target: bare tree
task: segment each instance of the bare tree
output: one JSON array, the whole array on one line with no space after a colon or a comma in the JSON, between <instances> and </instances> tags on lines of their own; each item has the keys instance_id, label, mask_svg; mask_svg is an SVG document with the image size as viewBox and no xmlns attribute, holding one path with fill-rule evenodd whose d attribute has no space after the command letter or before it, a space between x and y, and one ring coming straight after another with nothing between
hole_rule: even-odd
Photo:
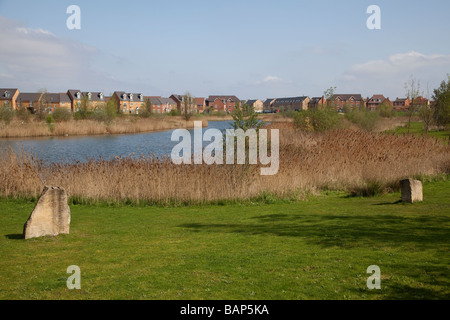
<instances>
[{"instance_id":1,"label":"bare tree","mask_svg":"<svg viewBox=\"0 0 450 320\"><path fill-rule=\"evenodd\" d=\"M408 112L407 111L408 117L408 135L410 132L412 116L417 112L419 106L417 102L418 102L418 98L420 95L420 81L416 79L411 76L410 80L406 83L405 84L405 89L407 98L411 100L411 103Z\"/></svg>"},{"instance_id":2,"label":"bare tree","mask_svg":"<svg viewBox=\"0 0 450 320\"><path fill-rule=\"evenodd\" d=\"M183 116L186 121L190 120L191 116L192 118L192 113L194 109L195 101L195 100L189 92L187 92L183 97L182 101L183 105Z\"/></svg>"}]
</instances>

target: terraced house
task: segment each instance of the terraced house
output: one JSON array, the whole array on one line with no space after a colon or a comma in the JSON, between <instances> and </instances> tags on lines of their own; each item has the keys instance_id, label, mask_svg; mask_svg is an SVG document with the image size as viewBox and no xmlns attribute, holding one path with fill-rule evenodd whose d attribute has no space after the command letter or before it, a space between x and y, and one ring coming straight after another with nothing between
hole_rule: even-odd
<instances>
[{"instance_id":1,"label":"terraced house","mask_svg":"<svg viewBox=\"0 0 450 320\"><path fill-rule=\"evenodd\" d=\"M16 101L18 109L19 108L26 108L32 112L35 112L35 108L38 108L39 106L42 95L42 93L21 93L20 92Z\"/></svg>"},{"instance_id":2,"label":"terraced house","mask_svg":"<svg viewBox=\"0 0 450 320\"><path fill-rule=\"evenodd\" d=\"M112 95L118 103L119 112L127 114L138 114L140 110L144 107L145 99L143 94L139 93L128 93L121 91L117 91Z\"/></svg>"},{"instance_id":3,"label":"terraced house","mask_svg":"<svg viewBox=\"0 0 450 320\"><path fill-rule=\"evenodd\" d=\"M328 99L329 105L337 111L342 112L346 106L352 110L354 109L361 108L365 108L366 106L366 102L362 96L361 94L334 94Z\"/></svg>"},{"instance_id":4,"label":"terraced house","mask_svg":"<svg viewBox=\"0 0 450 320\"><path fill-rule=\"evenodd\" d=\"M301 111L308 110L308 104L310 100L310 98L306 96L299 96L299 97L277 98L272 104L272 109L278 111L286 111L290 110L295 111Z\"/></svg>"},{"instance_id":5,"label":"terraced house","mask_svg":"<svg viewBox=\"0 0 450 320\"><path fill-rule=\"evenodd\" d=\"M235 110L236 106L242 102L235 96L210 96L207 100L207 106L210 111L216 112L220 111L224 112L231 113Z\"/></svg>"},{"instance_id":6,"label":"terraced house","mask_svg":"<svg viewBox=\"0 0 450 320\"><path fill-rule=\"evenodd\" d=\"M312 110L323 109L326 105L327 100L326 99L323 95L322 97L312 97L308 104L308 109Z\"/></svg>"},{"instance_id":7,"label":"terraced house","mask_svg":"<svg viewBox=\"0 0 450 320\"><path fill-rule=\"evenodd\" d=\"M252 107L254 111L258 113L262 113L264 109L264 104L261 100L258 99L254 100L248 100L244 103Z\"/></svg>"},{"instance_id":8,"label":"terraced house","mask_svg":"<svg viewBox=\"0 0 450 320\"><path fill-rule=\"evenodd\" d=\"M16 88L12 89L4 88L0 88L0 106L6 106L14 110L17 109L17 104L16 102L19 95L19 89Z\"/></svg>"},{"instance_id":9,"label":"terraced house","mask_svg":"<svg viewBox=\"0 0 450 320\"><path fill-rule=\"evenodd\" d=\"M377 111L383 103L384 104L388 104L389 106L393 106L392 102L388 99L390 98L385 98L383 95L379 94L380 95L375 95L370 98L367 98L367 109L369 109L371 111Z\"/></svg>"}]
</instances>

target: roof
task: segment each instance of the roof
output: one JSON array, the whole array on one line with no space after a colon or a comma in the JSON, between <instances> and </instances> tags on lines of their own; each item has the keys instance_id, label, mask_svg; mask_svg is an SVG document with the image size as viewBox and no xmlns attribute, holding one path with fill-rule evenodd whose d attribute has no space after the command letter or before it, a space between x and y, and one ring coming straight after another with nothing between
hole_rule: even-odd
<instances>
[{"instance_id":1,"label":"roof","mask_svg":"<svg viewBox=\"0 0 450 320\"><path fill-rule=\"evenodd\" d=\"M206 99L204 98L195 98L195 104L197 105L201 105L205 104Z\"/></svg>"},{"instance_id":2,"label":"roof","mask_svg":"<svg viewBox=\"0 0 450 320\"><path fill-rule=\"evenodd\" d=\"M301 103L309 97L303 96L299 97L294 97L282 98L278 98L272 103L275 104L279 105L288 104Z\"/></svg>"},{"instance_id":3,"label":"roof","mask_svg":"<svg viewBox=\"0 0 450 320\"><path fill-rule=\"evenodd\" d=\"M17 101L22 102L20 101L29 102L34 102L39 101L40 97L41 97L42 93L19 93L18 98L17 96Z\"/></svg>"},{"instance_id":4,"label":"roof","mask_svg":"<svg viewBox=\"0 0 450 320\"><path fill-rule=\"evenodd\" d=\"M253 105L254 103L258 101L257 99L255 100L247 100L245 103L249 105Z\"/></svg>"},{"instance_id":5,"label":"roof","mask_svg":"<svg viewBox=\"0 0 450 320\"><path fill-rule=\"evenodd\" d=\"M209 96L208 101L213 101L217 99L222 100L232 100L234 102L240 102L240 101L237 97L232 95L228 96L224 95L212 95L214 96Z\"/></svg>"},{"instance_id":6,"label":"roof","mask_svg":"<svg viewBox=\"0 0 450 320\"><path fill-rule=\"evenodd\" d=\"M0 100L8 100L12 99L17 92L19 90L16 88L0 88ZM8 95L9 93L9 97Z\"/></svg>"},{"instance_id":7,"label":"roof","mask_svg":"<svg viewBox=\"0 0 450 320\"><path fill-rule=\"evenodd\" d=\"M356 101L360 101L363 100L362 95L360 94L334 94L328 99L331 100L335 100L338 98L339 98L344 101L348 101L349 100L353 97Z\"/></svg>"},{"instance_id":8,"label":"roof","mask_svg":"<svg viewBox=\"0 0 450 320\"><path fill-rule=\"evenodd\" d=\"M326 99L323 97L313 97L310 99L310 103L319 103L322 99Z\"/></svg>"},{"instance_id":9,"label":"roof","mask_svg":"<svg viewBox=\"0 0 450 320\"><path fill-rule=\"evenodd\" d=\"M138 97L142 96L143 102L145 98L142 93L127 93L124 91L115 91L114 94L118 97L120 101L130 101L131 99L131 95L133 95L133 101L140 101L140 98Z\"/></svg>"}]
</instances>

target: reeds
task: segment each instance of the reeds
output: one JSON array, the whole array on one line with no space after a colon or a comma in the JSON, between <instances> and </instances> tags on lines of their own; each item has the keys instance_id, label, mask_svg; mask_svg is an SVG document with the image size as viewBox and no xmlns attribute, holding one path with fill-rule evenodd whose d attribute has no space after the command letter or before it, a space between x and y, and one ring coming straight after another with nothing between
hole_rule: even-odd
<instances>
[{"instance_id":1,"label":"reeds","mask_svg":"<svg viewBox=\"0 0 450 320\"><path fill-rule=\"evenodd\" d=\"M358 194L371 194L358 191L373 187L379 190L395 187L400 179L421 175L431 176L450 173L450 147L438 140L430 137L389 135L350 130L340 130L321 133L303 133L294 129L292 124L271 124L280 130L280 170L276 176L261 176L258 166L222 165L174 165L169 158L158 158L146 155L136 158L130 157L94 160L64 164L45 164L34 157L23 152L18 154L11 150L0 150L0 196L15 197L38 197L44 185L54 185L64 187L72 198L84 201L110 201L115 203L136 202L167 204L185 204L217 202L223 200L249 200L269 194L283 198L301 198L304 194L326 189L337 190L345 190Z\"/></svg>"},{"instance_id":2,"label":"reeds","mask_svg":"<svg viewBox=\"0 0 450 320\"><path fill-rule=\"evenodd\" d=\"M157 117L145 119L133 117L125 117L119 118L109 124L102 122L91 120L73 120L59 123L55 123L50 126L44 122L32 121L28 123L16 120L7 125L0 123L0 138L46 137L47 136L73 136L94 135L115 134L130 134L157 131L168 130L178 128L194 128L194 120L190 121L186 121L180 117ZM203 124L206 128L208 122L205 120Z\"/></svg>"}]
</instances>

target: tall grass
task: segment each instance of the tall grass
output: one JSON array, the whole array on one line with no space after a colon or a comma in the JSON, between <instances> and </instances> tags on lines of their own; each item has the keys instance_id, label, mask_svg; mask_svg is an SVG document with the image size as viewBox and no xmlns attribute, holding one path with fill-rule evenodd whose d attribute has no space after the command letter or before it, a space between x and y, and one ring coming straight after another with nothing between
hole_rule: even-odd
<instances>
[{"instance_id":1,"label":"tall grass","mask_svg":"<svg viewBox=\"0 0 450 320\"><path fill-rule=\"evenodd\" d=\"M139 158L126 157L110 159L92 160L85 163L53 164L45 164L34 157L23 152L18 154L11 150L1 150L0 155L0 195L11 197L38 197L44 185L55 185L64 187L72 198L82 201L140 202L164 204L185 204L215 202L223 200L247 200L268 195L285 198L301 198L304 194L326 189L337 190L345 190L358 194L369 194L396 187L400 179L421 175L430 176L450 173L450 147L434 138L417 136L396 136L344 129L325 132L307 133L295 130L293 124L272 124L280 130L280 170L276 176L261 176L258 166L220 165L173 165L169 158L158 158L143 155Z\"/></svg>"},{"instance_id":2,"label":"tall grass","mask_svg":"<svg viewBox=\"0 0 450 320\"><path fill-rule=\"evenodd\" d=\"M29 123L15 120L8 125L0 123L0 138L44 137L49 136L72 136L91 135L118 134L128 134L175 129L176 128L194 128L193 121L186 121L178 117L159 117L144 119L133 117L124 117L117 119L109 124L93 120L74 120L63 122L52 123L52 126L45 122L35 121ZM207 121L204 120L203 126L207 126Z\"/></svg>"}]
</instances>

